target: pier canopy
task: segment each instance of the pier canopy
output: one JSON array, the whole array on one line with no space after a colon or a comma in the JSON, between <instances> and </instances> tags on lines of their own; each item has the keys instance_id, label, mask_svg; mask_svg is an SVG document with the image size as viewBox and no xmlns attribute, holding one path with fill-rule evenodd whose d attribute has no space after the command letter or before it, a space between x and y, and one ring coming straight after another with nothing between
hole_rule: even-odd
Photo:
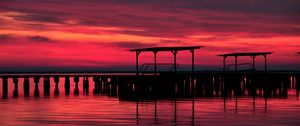
<instances>
[{"instance_id":1,"label":"pier canopy","mask_svg":"<svg viewBox=\"0 0 300 126\"><path fill-rule=\"evenodd\" d=\"M132 49L129 51L133 52L138 51L142 52L151 51L149 52L158 51L173 51L177 50L175 51L189 50L200 49L201 47L205 47L203 46L185 46L183 47L158 47L142 48Z\"/></svg>"},{"instance_id":2,"label":"pier canopy","mask_svg":"<svg viewBox=\"0 0 300 126\"><path fill-rule=\"evenodd\" d=\"M237 56L235 57L244 56L263 56L271 54L273 52L248 52L244 53L232 53L217 55L220 56L226 57L231 56L235 56L233 57Z\"/></svg>"},{"instance_id":3,"label":"pier canopy","mask_svg":"<svg viewBox=\"0 0 300 126\"><path fill-rule=\"evenodd\" d=\"M191 52L192 54L192 72L194 72L194 51L195 49L199 49L205 46L184 46L182 47L157 47L143 48L131 49L128 51L132 52L136 52L136 74L139 75L139 71L138 58L140 53L143 52L153 52L154 56L154 73L157 74L157 69L156 56L158 52L163 51L168 51L172 52L172 53L174 57L174 69L175 73L177 69L176 60L176 56L178 51L182 51L187 50Z\"/></svg>"},{"instance_id":4,"label":"pier canopy","mask_svg":"<svg viewBox=\"0 0 300 126\"><path fill-rule=\"evenodd\" d=\"M256 56L263 56L265 59L265 71L267 71L267 55L269 55L273 53L271 52L244 52L240 53L230 53L217 55L223 57L223 69L225 72L226 64L226 58L229 57L234 57L235 59L235 69L237 72L238 58L238 57L242 57L249 56L251 57L253 61L252 64L252 69L254 72L255 68L255 60Z\"/></svg>"}]
</instances>

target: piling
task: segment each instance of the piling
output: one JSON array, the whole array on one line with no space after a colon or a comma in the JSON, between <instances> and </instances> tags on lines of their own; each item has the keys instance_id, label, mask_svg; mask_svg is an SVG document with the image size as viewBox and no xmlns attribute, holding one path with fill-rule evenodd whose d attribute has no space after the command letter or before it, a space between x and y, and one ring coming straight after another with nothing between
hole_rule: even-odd
<instances>
[{"instance_id":1,"label":"piling","mask_svg":"<svg viewBox=\"0 0 300 126\"><path fill-rule=\"evenodd\" d=\"M2 90L2 96L3 98L7 98L8 96L8 78L4 77L3 79L2 77L2 83L3 87L2 85L3 92Z\"/></svg>"},{"instance_id":2,"label":"piling","mask_svg":"<svg viewBox=\"0 0 300 126\"><path fill-rule=\"evenodd\" d=\"M58 85L59 81L59 77L57 76L54 77L55 86L54 95L57 96L59 95L59 89Z\"/></svg>"},{"instance_id":3,"label":"piling","mask_svg":"<svg viewBox=\"0 0 300 126\"><path fill-rule=\"evenodd\" d=\"M44 77L44 96L50 96L50 78L48 77Z\"/></svg>"},{"instance_id":4,"label":"piling","mask_svg":"<svg viewBox=\"0 0 300 126\"><path fill-rule=\"evenodd\" d=\"M79 81L79 77L74 77L75 87L74 91L74 95L79 95L79 90L78 85Z\"/></svg>"},{"instance_id":5,"label":"piling","mask_svg":"<svg viewBox=\"0 0 300 126\"><path fill-rule=\"evenodd\" d=\"M14 88L13 95L14 98L18 97L18 93L19 95L18 90L18 78L17 77L13 77Z\"/></svg>"},{"instance_id":6,"label":"piling","mask_svg":"<svg viewBox=\"0 0 300 126\"><path fill-rule=\"evenodd\" d=\"M39 83L40 77L34 77L34 81L35 85L34 95L35 97L39 97L39 89L38 85Z\"/></svg>"},{"instance_id":7,"label":"piling","mask_svg":"<svg viewBox=\"0 0 300 126\"><path fill-rule=\"evenodd\" d=\"M69 77L65 77L65 86L64 84L65 88L65 95L69 95L70 93L70 81Z\"/></svg>"},{"instance_id":8,"label":"piling","mask_svg":"<svg viewBox=\"0 0 300 126\"><path fill-rule=\"evenodd\" d=\"M24 79L24 87L23 85L24 91L24 97L29 97L30 91L30 84L29 79L30 78L26 77Z\"/></svg>"}]
</instances>

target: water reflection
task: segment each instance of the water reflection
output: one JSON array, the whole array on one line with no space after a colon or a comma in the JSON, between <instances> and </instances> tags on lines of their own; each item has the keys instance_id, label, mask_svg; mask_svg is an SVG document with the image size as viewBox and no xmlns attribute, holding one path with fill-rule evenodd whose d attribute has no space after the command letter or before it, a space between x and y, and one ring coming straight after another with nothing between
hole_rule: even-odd
<instances>
[{"instance_id":1,"label":"water reflection","mask_svg":"<svg viewBox=\"0 0 300 126\"><path fill-rule=\"evenodd\" d=\"M23 78L16 80L12 78L7 79L8 97L14 97L16 92L21 96L37 96L35 97L25 97L2 99L0 101L1 111L0 116L2 117L0 121L0 125L40 125L44 124L63 125L132 125L138 124L142 125L236 125L296 125L300 123L300 102L297 98L295 88L287 88L285 91L288 97L264 97L247 95L247 88L244 87L241 81L241 89L244 96L234 97L217 97L222 95L222 92L217 93L218 87L225 88L217 84L218 79L206 80L215 83L212 87L203 84L202 97L198 96L192 99L194 89L201 81L194 80L194 85L191 85L192 79L188 79L178 83L184 88L179 88L179 84L175 83L172 89L174 94L169 98L157 98L158 94L156 85L151 85L145 86L148 92L137 92L141 94L145 93L153 99L140 99L134 101L121 99L117 96L119 92L119 85L113 86L112 83L119 83L113 79L107 78L67 77L53 78L45 77L42 83L41 78ZM128 88L128 92L120 92L123 94L131 93L136 95L136 90L140 89L136 83L126 79L126 85L121 88ZM0 80L0 89L7 88L2 86L6 81ZM214 94L215 97L204 97L205 94ZM297 82L291 80L290 87ZM69 87L73 87L74 91L69 91ZM280 94L278 88L274 94ZM264 96L266 90L260 91ZM259 94L259 88L254 92ZM235 94L234 89L233 91L228 94ZM79 95L79 92L84 94L87 96ZM92 92L96 95L87 95ZM244 78L245 83L248 80ZM15 85L19 83L19 87ZM253 93L249 90L249 94ZM204 91L209 90L209 92Z\"/></svg>"},{"instance_id":2,"label":"water reflection","mask_svg":"<svg viewBox=\"0 0 300 126\"><path fill-rule=\"evenodd\" d=\"M120 124L125 125L136 125L136 114L135 112L136 106L135 102L125 101L119 101L118 98L103 96L91 96L53 97L55 96L48 98L28 98L8 99L0 101L1 108L1 112L0 114L2 118L0 121L1 125L40 125L44 124L65 125L116 125ZM191 99L177 99L177 110L176 125L189 125L193 124L198 125L276 125L296 125L300 123L300 101L293 98L285 99L270 99L268 102L268 111L265 112L264 99L257 99L255 110L252 106L252 99L246 98L239 99L239 105L237 111L235 108L235 99L227 99L226 111L224 112L222 99L214 98L210 98L206 99L202 98L195 100L195 114L194 123L193 121L191 110L192 106ZM139 102L139 125L174 125L173 115L174 103L172 100L157 100L157 120L154 119L154 102Z\"/></svg>"}]
</instances>

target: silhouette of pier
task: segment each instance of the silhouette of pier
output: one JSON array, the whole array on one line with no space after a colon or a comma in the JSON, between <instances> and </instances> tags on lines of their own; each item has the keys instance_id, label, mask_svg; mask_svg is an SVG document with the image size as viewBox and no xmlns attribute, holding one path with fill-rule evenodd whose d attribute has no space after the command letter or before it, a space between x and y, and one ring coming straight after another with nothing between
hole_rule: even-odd
<instances>
[{"instance_id":1,"label":"silhouette of pier","mask_svg":"<svg viewBox=\"0 0 300 126\"><path fill-rule=\"evenodd\" d=\"M194 104L195 98L208 97L215 97L224 98L224 111L226 108L226 98L235 98L236 102L235 106L238 110L238 97L245 97L253 98L253 107L255 110L255 99L259 97L265 99L265 106L267 109L267 98L283 98L288 97L288 89L292 89L296 90L296 96L299 97L300 87L300 72L294 72L268 71L267 66L267 56L272 54L272 52L262 52L232 53L217 55L223 58L223 71L195 71L194 65L194 61L195 50L204 46L190 46L188 47L161 47L134 49L129 51L136 53L136 71L131 73L117 73L113 74L93 73L6 73L0 74L2 81L2 98L8 98L8 80L12 79L14 89L12 95L14 98L19 97L18 87L20 82L19 79L24 79L23 84L23 89L24 97L30 97L30 79L33 79L34 87L34 97L41 97L40 94L39 84L43 83L43 91L44 97L49 97L53 93L54 96L64 95L68 96L73 89L74 95L90 95L89 88L93 88L92 93L96 95L118 96L120 100L136 101L136 118L138 123L139 117L139 110L138 106L140 101L154 101L154 109L153 116L156 121L157 118L157 100L164 99L172 99L174 102L174 121L176 124L177 116L177 100L180 98L191 99L192 103L192 118L194 121ZM169 72L158 72L157 67L157 53L161 51L170 51L174 57L173 66L175 71ZM140 52L153 52L154 56L154 69L153 74L141 74L138 60ZM192 67L191 71L185 72L177 71L177 62L176 56L178 51L190 50L192 58L191 61ZM238 69L239 65L244 65L238 63L238 57L250 56L252 60L251 69L246 71ZM255 65L257 56L263 56L265 60L265 65L264 70L258 70ZM231 65L226 63L227 57L234 57L234 65L235 69L232 71L228 69ZM58 89L63 82L64 84L64 94L59 94L62 89ZM79 89L79 81L82 81L82 93ZM71 83L74 83L74 87L71 87ZM54 84L52 84L50 80L53 80ZM50 90L53 85L53 91ZM64 78L64 82L60 81Z\"/></svg>"}]
</instances>

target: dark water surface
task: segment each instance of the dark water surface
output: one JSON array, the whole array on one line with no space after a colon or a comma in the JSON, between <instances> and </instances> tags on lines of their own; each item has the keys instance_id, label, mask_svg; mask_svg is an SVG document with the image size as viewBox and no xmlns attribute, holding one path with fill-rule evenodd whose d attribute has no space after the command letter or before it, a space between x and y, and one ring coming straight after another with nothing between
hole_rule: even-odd
<instances>
[{"instance_id":1,"label":"dark water surface","mask_svg":"<svg viewBox=\"0 0 300 126\"><path fill-rule=\"evenodd\" d=\"M135 102L119 101L118 98L114 98L105 96L81 96L77 97L61 97L39 98L23 98L3 100L0 101L1 111L0 115L1 117L0 124L3 125L135 125L136 123ZM292 98L288 99L273 99L268 101L268 107L264 108L264 100L260 99L257 99L256 107L253 108L251 99L244 98L239 100L238 109L235 109L235 100L229 100L228 99L225 112L223 106L223 100L219 99L197 99L195 103L195 125L270 125L274 126L289 125L296 125L300 124L300 101ZM154 102L141 102L139 105L139 125L174 125L174 102L167 100L159 100L157 106L157 121L154 120ZM191 101L187 100L179 100L177 103L177 125L192 125Z\"/></svg>"},{"instance_id":2,"label":"dark water surface","mask_svg":"<svg viewBox=\"0 0 300 126\"><path fill-rule=\"evenodd\" d=\"M42 85L41 83L39 88L41 94L39 98L34 98L33 95L34 86L33 79L30 77L30 97L25 99L22 95L22 84L19 85L19 90L20 96L17 98L12 98L13 83L11 79L9 79L9 98L5 99L0 99L0 126L15 125L21 125L25 126L30 125L34 125L38 126L45 125L136 125L136 102L132 101L120 101L118 97L112 97L104 95L96 95L90 94L87 96L82 96L82 81L79 81L80 95L74 97L72 89L70 96L65 96L63 85L64 79L60 78L60 96L53 96L54 88L54 83L52 78L51 83L51 97L43 97ZM280 126L289 125L300 125L300 100L297 99L293 90L289 90L289 94L287 98L275 98L267 100L267 106L265 106L265 99L261 98L257 98L255 108L253 105L253 99L244 97L242 98L238 98L238 108L235 107L235 98L226 99L226 107L224 110L224 102L223 98L196 98L195 105L195 113L194 124L192 120L192 103L191 99L178 99L177 104L177 116L176 125L210 125L215 126L226 125L230 126L234 125L238 126L243 125L264 125ZM139 102L139 118L138 125L174 125L174 103L173 99L157 100L157 120L154 119L154 101ZM2 95L2 81L0 78L0 95ZM90 92L92 92L93 88L92 84L90 84ZM71 90L74 86L73 82L71 84ZM20 78L20 83L24 82Z\"/></svg>"}]
</instances>

